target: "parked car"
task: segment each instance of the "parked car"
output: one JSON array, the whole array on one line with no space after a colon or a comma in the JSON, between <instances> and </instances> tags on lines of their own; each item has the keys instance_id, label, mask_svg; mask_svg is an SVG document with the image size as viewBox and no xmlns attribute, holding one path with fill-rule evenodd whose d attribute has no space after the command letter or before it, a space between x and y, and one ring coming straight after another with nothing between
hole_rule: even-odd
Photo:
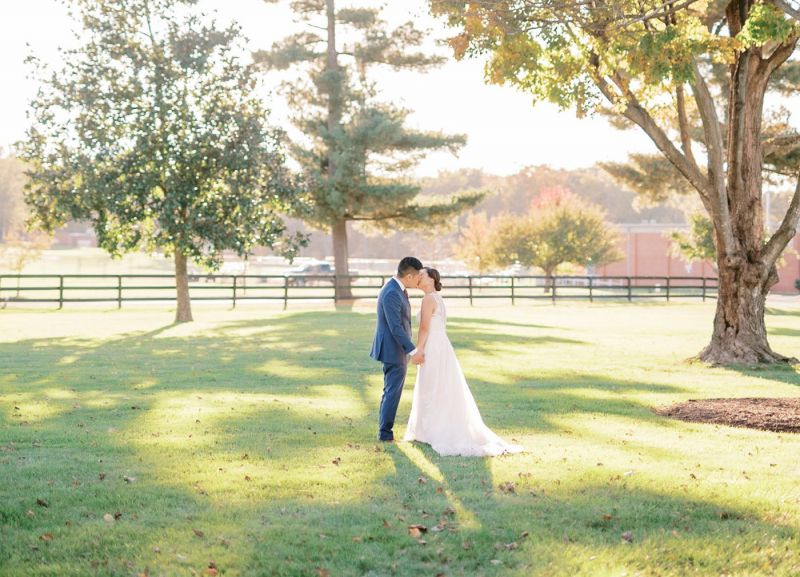
<instances>
[{"instance_id":1,"label":"parked car","mask_svg":"<svg viewBox=\"0 0 800 577\"><path fill-rule=\"evenodd\" d=\"M288 284L291 286L304 286L314 284L333 283L333 276L335 273L335 269L333 265L327 262L321 261L313 261L291 269L284 275L288 277Z\"/></svg>"}]
</instances>

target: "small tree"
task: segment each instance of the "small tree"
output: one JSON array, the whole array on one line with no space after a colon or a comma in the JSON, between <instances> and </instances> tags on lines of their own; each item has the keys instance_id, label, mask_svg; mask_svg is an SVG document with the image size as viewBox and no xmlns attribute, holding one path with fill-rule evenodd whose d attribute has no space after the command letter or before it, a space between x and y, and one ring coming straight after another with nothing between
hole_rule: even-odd
<instances>
[{"instance_id":1,"label":"small tree","mask_svg":"<svg viewBox=\"0 0 800 577\"><path fill-rule=\"evenodd\" d=\"M0 262L3 262L5 268L12 271L16 275L21 275L25 267L29 264L39 259L43 250L49 247L53 238L40 232L34 232L26 234L15 232L6 237L5 242L0 245ZM20 278L18 276L16 286L17 289L16 296L19 297L20 287Z\"/></svg>"},{"instance_id":2,"label":"small tree","mask_svg":"<svg viewBox=\"0 0 800 577\"><path fill-rule=\"evenodd\" d=\"M418 51L426 35L409 22L392 30L380 17L380 9L336 5L335 0L295 0L290 4L300 20L307 24L307 29L255 54L255 60L270 70L294 69L299 74L284 85L295 114L294 122L303 134L293 145L293 155L302 167L312 211L299 216L313 227L331 231L337 280L336 287L338 298L350 298L347 232L347 222L355 222L383 230L426 228L447 225L453 216L479 202L483 195L479 193L466 193L446 199L419 199L420 186L403 175L428 152L442 149L456 152L465 144L465 136L413 130L405 125L409 111L378 100L378 89L369 79L374 68L426 70L443 62L443 58Z\"/></svg>"},{"instance_id":3,"label":"small tree","mask_svg":"<svg viewBox=\"0 0 800 577\"><path fill-rule=\"evenodd\" d=\"M280 133L267 125L265 107L256 94L257 80L254 66L241 64L238 27L221 30L192 8L193 0L73 0L76 13L82 23L81 47L64 52L64 69L49 74L34 58L41 88L31 104L33 121L22 147L22 157L29 163L27 199L33 210L33 223L50 232L68 219L91 220L100 246L115 256L142 246L174 256L177 297L176 322L192 320L187 277L187 258L212 268L219 267L223 250L232 250L244 257L256 245L285 248L290 256L297 245L291 240L282 246L284 226L278 211L287 210L292 191L286 181Z\"/></svg>"},{"instance_id":4,"label":"small tree","mask_svg":"<svg viewBox=\"0 0 800 577\"><path fill-rule=\"evenodd\" d=\"M606 220L604 211L599 207L583 200L571 193L563 191L548 191L533 202L530 213L521 217L503 217L494 226L492 242L494 252L493 261L500 265L508 265L518 262L522 264L542 268L548 280L547 287L553 285L551 280L559 265L569 263L580 266L600 265L619 260L622 255L617 247L619 239L617 233Z\"/></svg>"},{"instance_id":5,"label":"small tree","mask_svg":"<svg viewBox=\"0 0 800 577\"><path fill-rule=\"evenodd\" d=\"M477 212L468 214L465 224L459 231L459 238L453 246L454 255L463 261L468 268L477 272L481 275L491 268L493 261L491 239L491 229L489 220L485 212Z\"/></svg>"}]
</instances>

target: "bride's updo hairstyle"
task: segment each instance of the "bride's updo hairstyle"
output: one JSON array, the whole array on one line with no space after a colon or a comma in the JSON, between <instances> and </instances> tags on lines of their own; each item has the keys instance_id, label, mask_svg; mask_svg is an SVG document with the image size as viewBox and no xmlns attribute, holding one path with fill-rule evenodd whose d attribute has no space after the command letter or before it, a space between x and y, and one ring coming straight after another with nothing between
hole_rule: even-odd
<instances>
[{"instance_id":1,"label":"bride's updo hairstyle","mask_svg":"<svg viewBox=\"0 0 800 577\"><path fill-rule=\"evenodd\" d=\"M434 282L434 287L437 292L441 291L442 287L440 276L439 272L433 268L427 267L426 270L428 275Z\"/></svg>"}]
</instances>

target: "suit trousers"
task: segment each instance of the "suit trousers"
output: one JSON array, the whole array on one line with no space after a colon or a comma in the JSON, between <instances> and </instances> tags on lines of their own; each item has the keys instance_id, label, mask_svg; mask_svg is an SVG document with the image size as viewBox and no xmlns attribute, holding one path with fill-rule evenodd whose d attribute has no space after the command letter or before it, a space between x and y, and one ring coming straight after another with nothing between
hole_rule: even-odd
<instances>
[{"instance_id":1,"label":"suit trousers","mask_svg":"<svg viewBox=\"0 0 800 577\"><path fill-rule=\"evenodd\" d=\"M383 363L384 381L384 388L380 406L379 427L379 440L385 441L394 439L393 428L397 410L400 401L408 366L407 356L402 363Z\"/></svg>"}]
</instances>

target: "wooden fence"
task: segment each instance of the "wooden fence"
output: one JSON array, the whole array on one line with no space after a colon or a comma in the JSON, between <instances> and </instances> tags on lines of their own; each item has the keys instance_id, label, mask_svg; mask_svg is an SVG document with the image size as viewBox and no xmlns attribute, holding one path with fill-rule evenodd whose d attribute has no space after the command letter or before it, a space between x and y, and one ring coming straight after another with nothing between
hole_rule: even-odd
<instances>
[{"instance_id":1,"label":"wooden fence","mask_svg":"<svg viewBox=\"0 0 800 577\"><path fill-rule=\"evenodd\" d=\"M509 299L513 305L519 300L535 299L555 301L567 299L603 300L614 299L630 302L648 299L716 298L717 278L654 276L618 276L608 277L586 276L486 276L442 276L445 294L448 299L467 299L471 304L480 299ZM67 303L116 303L119 309L125 302L170 301L175 299L174 275L162 274L92 275L84 274L62 275L24 275L0 275L0 303L4 306L13 303L52 303L61 308ZM190 293L192 301L230 301L233 307L240 301L282 301L285 309L291 300L341 301L334 288L336 278L332 275L196 275L190 277ZM360 275L349 277L352 299L372 299L391 275Z\"/></svg>"}]
</instances>

